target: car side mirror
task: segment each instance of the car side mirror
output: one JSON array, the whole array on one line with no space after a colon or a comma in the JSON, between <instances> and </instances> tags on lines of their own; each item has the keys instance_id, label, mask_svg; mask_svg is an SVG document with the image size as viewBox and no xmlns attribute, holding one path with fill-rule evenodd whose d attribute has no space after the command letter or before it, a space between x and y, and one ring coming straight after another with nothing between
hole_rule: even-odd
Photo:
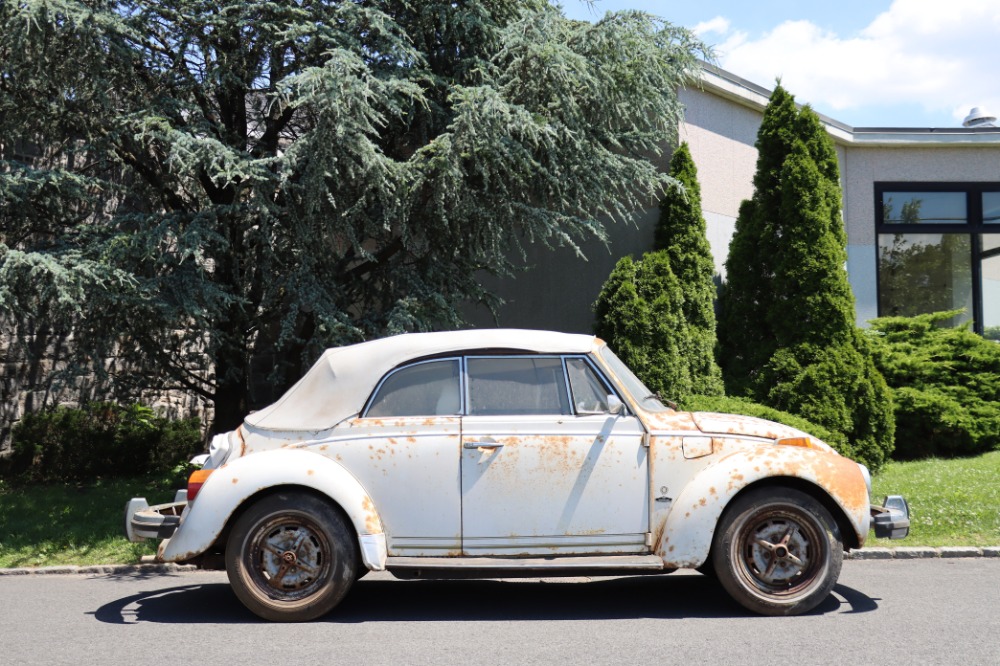
<instances>
[{"instance_id":1,"label":"car side mirror","mask_svg":"<svg viewBox=\"0 0 1000 666\"><path fill-rule=\"evenodd\" d=\"M620 415L624 413L625 405L615 394L609 394L607 398L608 412L614 415Z\"/></svg>"}]
</instances>

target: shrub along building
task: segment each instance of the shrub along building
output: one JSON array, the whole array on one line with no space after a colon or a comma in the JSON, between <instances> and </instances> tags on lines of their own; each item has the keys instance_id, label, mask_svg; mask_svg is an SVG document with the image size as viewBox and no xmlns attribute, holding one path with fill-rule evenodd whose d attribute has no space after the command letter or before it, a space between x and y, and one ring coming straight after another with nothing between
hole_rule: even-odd
<instances>
[{"instance_id":1,"label":"shrub along building","mask_svg":"<svg viewBox=\"0 0 1000 666\"><path fill-rule=\"evenodd\" d=\"M843 194L843 213L848 240L847 270L856 301L856 322L861 325L878 316L907 315L962 308L967 312L954 321L971 321L975 331L1000 339L1000 131L977 109L962 128L854 128L827 117L820 117L836 148ZM741 202L752 197L757 153L754 142L771 91L718 68L706 64L701 88L680 91L686 109L679 139L688 142L702 185L702 206L717 272L724 278L729 245ZM523 274L490 285L507 301L499 310L499 324L590 332L593 318L590 306L618 259L629 254L637 256L651 249L659 210L654 203L635 217L636 227L617 226L609 229L610 247L593 242L582 247L589 261L583 264L570 250L533 249ZM488 313L477 311L470 316L478 325L493 325ZM662 156L664 170L669 155Z\"/></svg>"}]
</instances>

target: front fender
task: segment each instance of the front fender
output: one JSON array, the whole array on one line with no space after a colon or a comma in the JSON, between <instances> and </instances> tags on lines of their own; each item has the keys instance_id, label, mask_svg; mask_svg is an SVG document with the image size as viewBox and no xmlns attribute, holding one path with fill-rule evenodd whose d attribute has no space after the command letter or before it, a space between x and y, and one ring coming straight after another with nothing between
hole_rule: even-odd
<instances>
[{"instance_id":1,"label":"front fender","mask_svg":"<svg viewBox=\"0 0 1000 666\"><path fill-rule=\"evenodd\" d=\"M789 446L769 445L765 447L739 450L726 454L704 468L690 480L671 506L656 541L656 553L662 557L666 566L673 568L699 567L707 560L718 521L733 498L749 486L765 480L797 479L810 483L830 498L856 532L860 544L868 534L870 518L867 486L859 466L849 459L833 453Z\"/></svg>"},{"instance_id":2,"label":"front fender","mask_svg":"<svg viewBox=\"0 0 1000 666\"><path fill-rule=\"evenodd\" d=\"M261 452L239 458L215 470L208 478L194 501L189 504L178 529L170 539L161 543L157 559L164 562L185 561L203 553L213 545L237 509L249 498L263 490L280 486L298 486L312 489L330 498L342 508L359 536L365 566L374 569L383 569L385 561L385 540L382 524L371 498L356 478L339 463L316 453L300 449L281 449Z\"/></svg>"}]
</instances>

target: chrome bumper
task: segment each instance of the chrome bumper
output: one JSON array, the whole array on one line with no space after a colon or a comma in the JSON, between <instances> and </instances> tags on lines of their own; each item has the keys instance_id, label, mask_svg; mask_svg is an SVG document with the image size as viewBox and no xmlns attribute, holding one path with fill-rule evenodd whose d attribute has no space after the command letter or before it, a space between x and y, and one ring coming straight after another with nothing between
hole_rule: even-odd
<instances>
[{"instance_id":1,"label":"chrome bumper","mask_svg":"<svg viewBox=\"0 0 1000 666\"><path fill-rule=\"evenodd\" d=\"M871 505L872 524L877 538L899 539L908 536L910 525L910 513L908 503L901 495L886 496L882 505Z\"/></svg>"}]
</instances>

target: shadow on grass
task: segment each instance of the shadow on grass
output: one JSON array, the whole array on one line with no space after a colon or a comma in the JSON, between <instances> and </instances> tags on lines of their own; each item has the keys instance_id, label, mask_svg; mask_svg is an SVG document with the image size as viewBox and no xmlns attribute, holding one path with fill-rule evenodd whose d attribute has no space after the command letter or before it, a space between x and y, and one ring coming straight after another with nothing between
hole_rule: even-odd
<instances>
[{"instance_id":1,"label":"shadow on grass","mask_svg":"<svg viewBox=\"0 0 1000 666\"><path fill-rule=\"evenodd\" d=\"M726 594L713 580L698 575L629 577L582 582L468 580L456 581L424 580L416 581L360 580L339 607L319 622L336 623L385 622L468 622L501 621L714 618L753 617ZM116 624L145 622L191 624L235 624L263 622L243 607L226 583L168 587L125 597L101 606L94 614L98 621ZM878 609L877 601L847 586L837 585L832 594L809 615L869 612Z\"/></svg>"}]
</instances>

